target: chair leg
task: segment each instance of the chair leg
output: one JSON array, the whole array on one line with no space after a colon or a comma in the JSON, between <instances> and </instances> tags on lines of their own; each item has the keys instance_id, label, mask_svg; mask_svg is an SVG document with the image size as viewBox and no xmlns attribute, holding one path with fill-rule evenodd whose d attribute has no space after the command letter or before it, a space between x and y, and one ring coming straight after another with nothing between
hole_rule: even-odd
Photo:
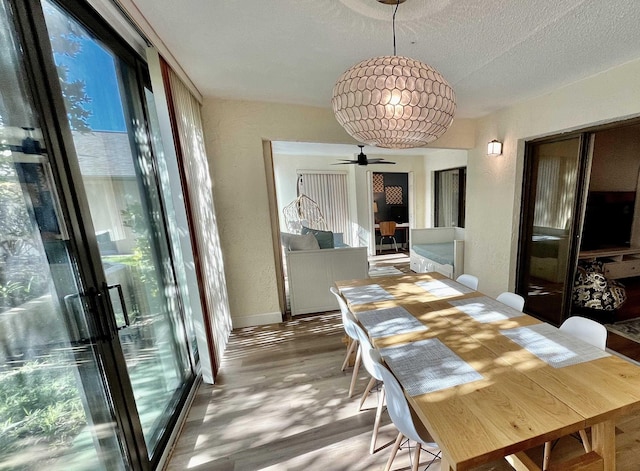
<instances>
[{"instance_id":1,"label":"chair leg","mask_svg":"<svg viewBox=\"0 0 640 471\"><path fill-rule=\"evenodd\" d=\"M414 458L412 467L412 471L418 471L421 448L421 443L417 442L416 443L414 454Z\"/></svg>"},{"instance_id":2,"label":"chair leg","mask_svg":"<svg viewBox=\"0 0 640 471\"><path fill-rule=\"evenodd\" d=\"M353 392L355 387L356 380L358 375L360 363L361 361L361 347L359 344L358 347L352 375L351 383L350 384L348 397L350 398L353 396Z\"/></svg>"},{"instance_id":3,"label":"chair leg","mask_svg":"<svg viewBox=\"0 0 640 471\"><path fill-rule=\"evenodd\" d=\"M349 347L347 352L343 363L340 371L344 371L346 369L350 357L353 352L354 348L356 348L358 341L353 339L350 339Z\"/></svg>"},{"instance_id":4,"label":"chair leg","mask_svg":"<svg viewBox=\"0 0 640 471\"><path fill-rule=\"evenodd\" d=\"M382 413L384 405L385 393L384 384L380 390L378 401L378 405L375 418L370 447L370 454L373 454L375 451L375 446L377 439L381 418Z\"/></svg>"},{"instance_id":5,"label":"chair leg","mask_svg":"<svg viewBox=\"0 0 640 471\"><path fill-rule=\"evenodd\" d=\"M543 457L542 470L545 471L548 469L551 451L551 448L552 442L548 441L549 442L545 442L544 449Z\"/></svg>"},{"instance_id":6,"label":"chair leg","mask_svg":"<svg viewBox=\"0 0 640 471\"><path fill-rule=\"evenodd\" d=\"M592 450L588 437L586 433L586 430L583 429L579 431L580 437L582 441L585 452L588 453L592 451Z\"/></svg>"},{"instance_id":7,"label":"chair leg","mask_svg":"<svg viewBox=\"0 0 640 471\"><path fill-rule=\"evenodd\" d=\"M397 243L395 237L392 237L393 243L394 243L395 251L398 252L398 250Z\"/></svg>"},{"instance_id":8,"label":"chair leg","mask_svg":"<svg viewBox=\"0 0 640 471\"><path fill-rule=\"evenodd\" d=\"M387 463L384 471L389 471L394 460L403 438L403 435L400 431L395 442L391 451L391 454Z\"/></svg>"},{"instance_id":9,"label":"chair leg","mask_svg":"<svg viewBox=\"0 0 640 471\"><path fill-rule=\"evenodd\" d=\"M372 377L366 387L359 404L358 411L362 411L362 407L370 392L373 387L376 383L377 381L376 379Z\"/></svg>"}]
</instances>

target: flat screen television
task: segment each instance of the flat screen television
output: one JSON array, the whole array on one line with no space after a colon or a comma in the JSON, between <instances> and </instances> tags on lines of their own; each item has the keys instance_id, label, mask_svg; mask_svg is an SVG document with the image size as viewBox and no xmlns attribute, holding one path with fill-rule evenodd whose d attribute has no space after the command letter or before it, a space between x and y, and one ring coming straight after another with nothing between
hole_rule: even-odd
<instances>
[{"instance_id":1,"label":"flat screen television","mask_svg":"<svg viewBox=\"0 0 640 471\"><path fill-rule=\"evenodd\" d=\"M631 234L633 222L636 193L619 191L595 191L588 194L582 234L581 250L595 250L630 246Z\"/></svg>"}]
</instances>

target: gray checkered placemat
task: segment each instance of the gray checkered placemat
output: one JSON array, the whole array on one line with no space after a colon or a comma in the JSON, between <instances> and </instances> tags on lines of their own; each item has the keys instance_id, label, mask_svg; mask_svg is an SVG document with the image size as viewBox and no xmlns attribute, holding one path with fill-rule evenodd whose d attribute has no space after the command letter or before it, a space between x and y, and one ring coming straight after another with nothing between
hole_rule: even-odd
<instances>
[{"instance_id":1,"label":"gray checkered placemat","mask_svg":"<svg viewBox=\"0 0 640 471\"><path fill-rule=\"evenodd\" d=\"M364 304L386 300L391 300L395 299L394 296L389 293L377 284L372 284L370 285L353 287L349 287L341 289L341 293L351 305Z\"/></svg>"},{"instance_id":2,"label":"gray checkered placemat","mask_svg":"<svg viewBox=\"0 0 640 471\"><path fill-rule=\"evenodd\" d=\"M577 338L564 333L550 324L546 323L500 331L501 333L554 368L560 368L610 356L608 353Z\"/></svg>"},{"instance_id":3,"label":"gray checkered placemat","mask_svg":"<svg viewBox=\"0 0 640 471\"><path fill-rule=\"evenodd\" d=\"M422 281L415 283L428 292L440 298L444 298L463 295L474 292L475 291L450 279L446 279L442 280Z\"/></svg>"},{"instance_id":4,"label":"gray checkered placemat","mask_svg":"<svg viewBox=\"0 0 640 471\"><path fill-rule=\"evenodd\" d=\"M380 353L409 396L416 396L444 389L482 379L482 375L475 370L438 339L434 338L380 349Z\"/></svg>"},{"instance_id":5,"label":"gray checkered placemat","mask_svg":"<svg viewBox=\"0 0 640 471\"><path fill-rule=\"evenodd\" d=\"M485 296L470 299L454 300L447 302L479 322L484 323L488 323L505 319L524 316L523 313L504 304L492 298Z\"/></svg>"},{"instance_id":6,"label":"gray checkered placemat","mask_svg":"<svg viewBox=\"0 0 640 471\"><path fill-rule=\"evenodd\" d=\"M418 331L423 331L428 330L426 326L412 315L403 307L392 307L392 308L373 310L356 313L357 318L372 338L384 337Z\"/></svg>"}]
</instances>

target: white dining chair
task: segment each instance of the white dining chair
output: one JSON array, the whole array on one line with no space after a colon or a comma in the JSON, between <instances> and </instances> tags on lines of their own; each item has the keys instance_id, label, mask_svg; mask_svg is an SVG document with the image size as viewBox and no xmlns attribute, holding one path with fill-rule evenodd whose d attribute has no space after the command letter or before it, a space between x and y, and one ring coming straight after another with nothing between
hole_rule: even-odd
<instances>
[{"instance_id":1,"label":"white dining chair","mask_svg":"<svg viewBox=\"0 0 640 471\"><path fill-rule=\"evenodd\" d=\"M593 320L579 316L572 316L565 320L559 329L564 332L580 339L594 346L603 350L606 348L607 334L607 329L601 324Z\"/></svg>"},{"instance_id":2,"label":"white dining chair","mask_svg":"<svg viewBox=\"0 0 640 471\"><path fill-rule=\"evenodd\" d=\"M333 287L329 290L336 296L341 310L343 325L349 336L354 335L354 339L351 343L357 343L358 347L354 369L349 390L349 397L352 396L359 369L359 365L363 364L368 373L372 376L368 384L359 403L358 409L361 410L364 403L377 381L382 381L382 377L380 373L378 364L373 361L370 356L370 351L372 347L367 334L359 325L355 317L348 307L346 303L337 290ZM370 453L373 454L375 450L375 446L384 405L385 393L383 386L380 391L370 446Z\"/></svg>"},{"instance_id":3,"label":"white dining chair","mask_svg":"<svg viewBox=\"0 0 640 471\"><path fill-rule=\"evenodd\" d=\"M425 469L428 469L436 460L440 458L440 451L438 446L424 427L421 422L414 420L408 403L401 386L395 377L387 368L383 363L379 353L374 349L370 349L370 355L371 359L378 367L381 374L386 392L387 409L392 421L399 432L386 465L385 471L389 471L405 436L409 442L413 440L416 444L413 458L412 471L418 471L421 450L425 447L425 450L434 457Z\"/></svg>"},{"instance_id":4,"label":"white dining chair","mask_svg":"<svg viewBox=\"0 0 640 471\"><path fill-rule=\"evenodd\" d=\"M607 334L607 329L601 324L590 319L579 316L572 316L565 320L559 328L562 331L581 340L603 350L606 348ZM546 442L544 447L543 462L543 471L548 470L552 446L552 442ZM585 429L579 431L580 438L586 453L591 452L591 446Z\"/></svg>"},{"instance_id":5,"label":"white dining chair","mask_svg":"<svg viewBox=\"0 0 640 471\"><path fill-rule=\"evenodd\" d=\"M463 274L459 276L458 276L456 280L457 282L462 284L474 290L477 290L479 282L478 278L476 276L468 274Z\"/></svg>"},{"instance_id":6,"label":"white dining chair","mask_svg":"<svg viewBox=\"0 0 640 471\"><path fill-rule=\"evenodd\" d=\"M341 372L345 370L354 351L356 351L356 357L352 374L348 397L352 397L356 379L358 374L361 353L360 352L358 334L354 327L354 323L350 321L349 314L351 314L346 303L338 291L335 287L331 287L330 291L337 299L341 312L343 327L350 340L348 349L341 368Z\"/></svg>"},{"instance_id":7,"label":"white dining chair","mask_svg":"<svg viewBox=\"0 0 640 471\"><path fill-rule=\"evenodd\" d=\"M504 292L496 297L496 300L512 308L521 312L523 311L525 300L523 297L515 293L509 292Z\"/></svg>"},{"instance_id":8,"label":"white dining chair","mask_svg":"<svg viewBox=\"0 0 640 471\"><path fill-rule=\"evenodd\" d=\"M362 364L371 376L371 378L365 390L359 403L358 410L361 411L365 401L373 388L377 383L381 383L380 391L378 397L378 401L370 446L370 454L374 454L379 429L384 406L385 396L385 392L380 364L371 357L371 351L374 350L367 334L358 324L354 325L357 332L360 345Z\"/></svg>"}]
</instances>

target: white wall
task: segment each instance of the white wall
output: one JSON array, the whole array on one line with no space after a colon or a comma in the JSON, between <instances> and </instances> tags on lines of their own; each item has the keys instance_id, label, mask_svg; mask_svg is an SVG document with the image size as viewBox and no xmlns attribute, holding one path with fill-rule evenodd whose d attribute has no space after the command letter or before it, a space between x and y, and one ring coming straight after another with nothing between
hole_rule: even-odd
<instances>
[{"instance_id":1,"label":"white wall","mask_svg":"<svg viewBox=\"0 0 640 471\"><path fill-rule=\"evenodd\" d=\"M465 258L465 271L480 277L480 290L490 295L495 295L504 290L514 288L515 278L525 140L583 128L593 125L616 121L640 115L640 61L634 61L537 98L487 116L477 122L477 146L469 152L467 183L467 204ZM503 140L503 155L498 157L487 157L486 146L491 139Z\"/></svg>"},{"instance_id":2,"label":"white wall","mask_svg":"<svg viewBox=\"0 0 640 471\"><path fill-rule=\"evenodd\" d=\"M227 100L205 97L202 110L212 179L229 296L230 309L234 327L279 322L281 318L276 281L276 272L271 233L265 169L262 145L263 140L356 144L337 123L330 109L301 106ZM473 120L456 120L444 136L437 141L439 148L469 148L473 146L475 131Z\"/></svg>"}]
</instances>

